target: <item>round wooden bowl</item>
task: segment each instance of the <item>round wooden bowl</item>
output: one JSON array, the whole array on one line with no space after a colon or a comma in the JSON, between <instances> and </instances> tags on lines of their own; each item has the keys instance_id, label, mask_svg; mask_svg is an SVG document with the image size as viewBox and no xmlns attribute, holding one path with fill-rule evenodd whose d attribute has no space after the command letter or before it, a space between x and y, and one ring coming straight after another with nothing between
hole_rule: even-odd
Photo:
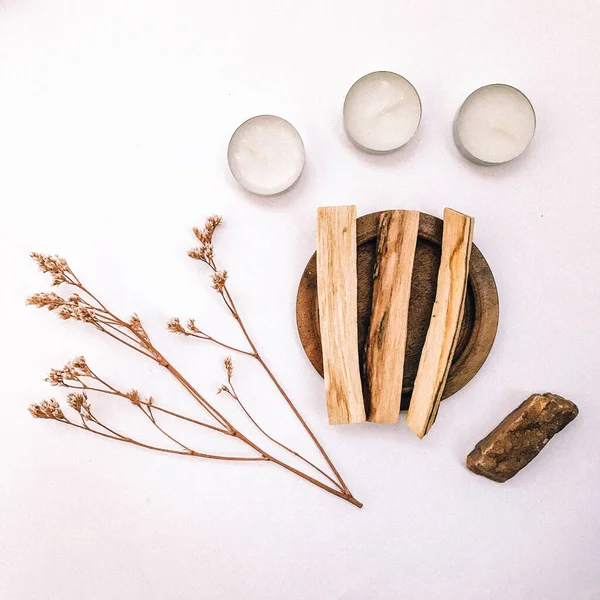
<instances>
[{"instance_id":1,"label":"round wooden bowl","mask_svg":"<svg viewBox=\"0 0 600 600\"><path fill-rule=\"evenodd\" d=\"M469 277L464 315L455 354L442 398L447 398L461 389L474 377L485 361L492 347L497 331L499 315L499 301L495 281L487 261L473 243L470 264ZM426 337L436 293L437 277L440 264L443 220L421 212L411 288L401 410L408 408L421 353ZM372 274L375 262L378 223L381 211L357 218L358 326L358 336L361 370L364 364L364 350L369 328L373 287ZM296 307L297 325L302 345L314 368L323 376L323 363L318 310L316 258L316 252L308 262L299 284ZM369 399L368 387L363 373L363 393L368 407Z\"/></svg>"}]
</instances>

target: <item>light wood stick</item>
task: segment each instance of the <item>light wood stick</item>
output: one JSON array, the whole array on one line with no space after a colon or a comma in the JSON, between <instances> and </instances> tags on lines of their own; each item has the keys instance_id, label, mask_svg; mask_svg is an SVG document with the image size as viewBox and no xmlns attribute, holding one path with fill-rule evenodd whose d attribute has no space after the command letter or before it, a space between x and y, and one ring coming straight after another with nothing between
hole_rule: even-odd
<instances>
[{"instance_id":1,"label":"light wood stick","mask_svg":"<svg viewBox=\"0 0 600 600\"><path fill-rule=\"evenodd\" d=\"M408 412L407 422L410 428L421 438L429 431L436 417L459 335L464 310L473 233L474 219L453 210L446 208L444 212L444 223L441 261L437 284L436 297L430 323L421 357Z\"/></svg>"},{"instance_id":2,"label":"light wood stick","mask_svg":"<svg viewBox=\"0 0 600 600\"><path fill-rule=\"evenodd\" d=\"M408 311L414 260L419 228L419 211L397 211L384 212L379 219L376 263L373 276L373 294L370 327L366 347L366 370L371 400L368 421L392 424L397 422L400 410L408 320Z\"/></svg>"},{"instance_id":3,"label":"light wood stick","mask_svg":"<svg viewBox=\"0 0 600 600\"><path fill-rule=\"evenodd\" d=\"M352 206L322 207L318 209L317 254L317 277L320 327L323 352L324 374L329 424L342 424L364 422L366 418L360 377L358 349L356 207Z\"/></svg>"}]
</instances>

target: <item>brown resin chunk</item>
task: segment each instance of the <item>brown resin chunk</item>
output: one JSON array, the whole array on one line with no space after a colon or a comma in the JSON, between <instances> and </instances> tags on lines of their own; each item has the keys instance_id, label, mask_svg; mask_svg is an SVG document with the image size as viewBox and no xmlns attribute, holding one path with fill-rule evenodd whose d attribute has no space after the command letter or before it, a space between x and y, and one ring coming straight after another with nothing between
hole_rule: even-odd
<instances>
[{"instance_id":1,"label":"brown resin chunk","mask_svg":"<svg viewBox=\"0 0 600 600\"><path fill-rule=\"evenodd\" d=\"M547 393L542 395L533 394L503 420L499 425L477 444L472 452L467 456L466 465L473 472L498 482L504 482L511 478L535 458L553 436L559 432L577 416L579 411L574 403L557 395Z\"/></svg>"}]
</instances>

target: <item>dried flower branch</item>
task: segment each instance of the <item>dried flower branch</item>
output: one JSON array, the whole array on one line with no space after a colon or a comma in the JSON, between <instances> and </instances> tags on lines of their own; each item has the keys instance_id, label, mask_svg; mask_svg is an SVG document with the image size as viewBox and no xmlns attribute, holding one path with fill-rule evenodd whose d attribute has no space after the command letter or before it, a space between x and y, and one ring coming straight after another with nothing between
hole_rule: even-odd
<instances>
[{"instance_id":1,"label":"dried flower branch","mask_svg":"<svg viewBox=\"0 0 600 600\"><path fill-rule=\"evenodd\" d=\"M159 405L150 397L145 399L137 390L121 391L93 372L83 357L78 357L60 369L52 369L46 380L52 385L70 389L66 399L67 406L79 416L80 424L67 417L55 399L30 406L29 410L34 417L53 420L107 438L162 452L218 460L272 462L320 488L357 506L363 506L352 495L316 438L271 374L272 378L319 449L332 471L333 477L264 431L250 415L232 385L233 365L231 358L224 359L228 383L220 388L234 399L257 428L269 439L287 452L300 459L315 472L313 476L272 455L233 426L223 412L205 398L165 357L155 346L138 316L122 319L112 312L89 291L62 258L33 253L32 257L44 272L51 275L53 285L66 285L76 289L65 298L54 293L37 294L28 299L28 304L56 312L60 318L78 320L88 324L115 340L166 368L205 413L207 420L195 419ZM99 419L93 411L89 394L113 396L129 403L139 410L139 414L149 421L165 440L166 446L155 446L122 434ZM198 451L176 439L156 417L161 413L235 439L252 452L253 456L220 455ZM227 271L217 269L214 263L213 233L223 220L215 216L207 219L204 229L193 230L200 245L189 254L207 264L213 269L213 286L245 331L226 286ZM178 319L171 319L167 326L171 332L205 339L236 352L254 357L268 370L251 342L251 351L239 349L220 342L199 330L192 319L184 327Z\"/></svg>"},{"instance_id":2,"label":"dried flower branch","mask_svg":"<svg viewBox=\"0 0 600 600\"><path fill-rule=\"evenodd\" d=\"M180 319L174 318L169 321L168 327L171 332L208 341L243 355L251 356L258 362L317 447L333 474L335 481L331 480L345 492L349 493L347 486L322 446L286 392L262 357L242 320L232 296L227 287L227 271L217 267L213 243L213 235L216 229L222 222L222 217L208 217L203 230L196 227L192 230L201 244L187 253L191 258L201 261L211 269L212 275L213 288L220 294L226 307L237 322L249 348L241 349L222 342L198 328L194 319L188 319L186 328L182 326ZM228 375L228 386L220 386L218 393L226 392L236 399L248 417L261 432L272 441L292 454L307 462L305 459L264 431L242 405L232 386L231 379L231 359L226 359L230 362L225 364ZM323 471L311 463L308 464L322 474L329 478Z\"/></svg>"}]
</instances>

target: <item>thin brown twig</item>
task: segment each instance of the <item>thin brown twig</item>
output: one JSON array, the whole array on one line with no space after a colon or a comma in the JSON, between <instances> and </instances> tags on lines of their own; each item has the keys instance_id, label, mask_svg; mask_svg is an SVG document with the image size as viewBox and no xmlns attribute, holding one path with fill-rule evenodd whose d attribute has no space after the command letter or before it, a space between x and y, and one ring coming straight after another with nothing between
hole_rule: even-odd
<instances>
[{"instance_id":1,"label":"thin brown twig","mask_svg":"<svg viewBox=\"0 0 600 600\"><path fill-rule=\"evenodd\" d=\"M217 460L230 461L263 461L268 460L263 457L237 457L217 455L207 454L203 453L183 451L146 444L130 438L101 432L91 428L76 424L69 420L57 420L57 422L63 423L89 432L103 437L135 445L147 449L153 450L164 453L198 457Z\"/></svg>"},{"instance_id":2,"label":"thin brown twig","mask_svg":"<svg viewBox=\"0 0 600 600\"><path fill-rule=\"evenodd\" d=\"M234 347L220 341L213 337L206 334L199 334L191 332L186 334L187 336L208 341L213 343L224 348L234 352L252 357L256 357L253 353Z\"/></svg>"},{"instance_id":3,"label":"thin brown twig","mask_svg":"<svg viewBox=\"0 0 600 600\"><path fill-rule=\"evenodd\" d=\"M104 328L101 324L95 325L97 329L106 334L110 337L130 348L149 358L153 358L151 355L145 352L141 349L131 344L120 338L116 335Z\"/></svg>"},{"instance_id":4,"label":"thin brown twig","mask_svg":"<svg viewBox=\"0 0 600 600\"><path fill-rule=\"evenodd\" d=\"M231 435L231 432L225 429L217 427L203 421L198 420L164 408L158 405L140 399L139 403L145 406L150 406L155 410L169 415L180 420L186 421L202 427L210 429L222 434ZM82 383L82 386L64 386L73 389L78 389L110 395L123 398L130 401L126 394L115 389L111 388L110 390L98 388Z\"/></svg>"},{"instance_id":5,"label":"thin brown twig","mask_svg":"<svg viewBox=\"0 0 600 600\"><path fill-rule=\"evenodd\" d=\"M273 437L265 431L251 415L242 402L232 382L232 378L228 375L228 384L230 391L230 395L238 404L247 417L261 433L271 441L286 451L295 456L317 471L326 478L338 488L343 491L342 486L320 468L306 458Z\"/></svg>"},{"instance_id":6,"label":"thin brown twig","mask_svg":"<svg viewBox=\"0 0 600 600\"><path fill-rule=\"evenodd\" d=\"M232 315L238 323L243 334L251 348L251 352L242 351L243 354L248 354L258 361L302 425L317 447L325 460L337 478L340 486L345 492L349 493L349 490L343 479L326 452L290 398L272 372L258 351L257 348L245 326L226 285L223 288L224 295L223 297L227 299L226 304ZM291 453L296 454L293 450L288 449ZM211 339L207 341L216 341ZM321 471L317 466L317 470Z\"/></svg>"},{"instance_id":7,"label":"thin brown twig","mask_svg":"<svg viewBox=\"0 0 600 600\"><path fill-rule=\"evenodd\" d=\"M127 339L134 343L139 345L139 341L131 335L126 332L122 330L123 328L121 324L114 322L114 324L103 320L99 322L103 324L103 325L111 328L115 332L123 336Z\"/></svg>"},{"instance_id":8,"label":"thin brown twig","mask_svg":"<svg viewBox=\"0 0 600 600\"><path fill-rule=\"evenodd\" d=\"M147 409L146 411L141 404L137 406L145 416L150 420L154 427L166 437L184 449L193 454L193 450L181 442L175 439L162 428L157 422L152 412L152 406L149 404L146 405Z\"/></svg>"}]
</instances>

